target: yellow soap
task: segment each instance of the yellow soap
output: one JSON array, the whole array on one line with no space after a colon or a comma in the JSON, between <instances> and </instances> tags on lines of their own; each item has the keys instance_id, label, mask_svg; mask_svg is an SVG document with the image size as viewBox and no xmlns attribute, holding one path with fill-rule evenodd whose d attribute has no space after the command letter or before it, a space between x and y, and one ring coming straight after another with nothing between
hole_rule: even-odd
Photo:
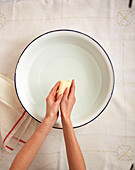
<instances>
[{"instance_id":1,"label":"yellow soap","mask_svg":"<svg viewBox=\"0 0 135 170\"><path fill-rule=\"evenodd\" d=\"M58 91L57 97L64 92L67 87L69 87L70 89L71 83L72 82L64 80L60 80L60 83Z\"/></svg>"}]
</instances>

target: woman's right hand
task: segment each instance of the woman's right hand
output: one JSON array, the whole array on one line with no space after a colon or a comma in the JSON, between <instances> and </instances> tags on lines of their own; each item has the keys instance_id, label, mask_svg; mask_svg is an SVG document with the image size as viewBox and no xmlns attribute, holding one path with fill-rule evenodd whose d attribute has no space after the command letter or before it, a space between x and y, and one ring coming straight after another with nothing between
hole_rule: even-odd
<instances>
[{"instance_id":1,"label":"woman's right hand","mask_svg":"<svg viewBox=\"0 0 135 170\"><path fill-rule=\"evenodd\" d=\"M75 82L76 81L72 80L71 86L70 88L66 88L63 94L63 98L62 98L60 106L61 114L62 121L64 120L62 119L70 120L70 118L71 112L76 100L75 95Z\"/></svg>"}]
</instances>

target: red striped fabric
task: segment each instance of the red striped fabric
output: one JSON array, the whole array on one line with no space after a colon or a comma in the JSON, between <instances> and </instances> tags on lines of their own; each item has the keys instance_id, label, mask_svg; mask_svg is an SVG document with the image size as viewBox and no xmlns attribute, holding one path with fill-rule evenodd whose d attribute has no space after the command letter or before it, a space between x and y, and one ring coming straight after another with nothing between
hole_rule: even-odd
<instances>
[{"instance_id":1,"label":"red striped fabric","mask_svg":"<svg viewBox=\"0 0 135 170\"><path fill-rule=\"evenodd\" d=\"M7 135L6 136L3 141L3 145L4 144L7 138L11 133L20 121L24 116L26 112L27 111L24 111L20 118L18 120L14 125ZM7 148L10 148L10 150L14 150L13 149L6 145ZM21 140L20 142L27 143L25 141Z\"/></svg>"},{"instance_id":2,"label":"red striped fabric","mask_svg":"<svg viewBox=\"0 0 135 170\"><path fill-rule=\"evenodd\" d=\"M7 148L13 151L13 148L10 147L6 145Z\"/></svg>"},{"instance_id":3,"label":"red striped fabric","mask_svg":"<svg viewBox=\"0 0 135 170\"><path fill-rule=\"evenodd\" d=\"M19 141L25 144L26 142L20 139Z\"/></svg>"}]
</instances>

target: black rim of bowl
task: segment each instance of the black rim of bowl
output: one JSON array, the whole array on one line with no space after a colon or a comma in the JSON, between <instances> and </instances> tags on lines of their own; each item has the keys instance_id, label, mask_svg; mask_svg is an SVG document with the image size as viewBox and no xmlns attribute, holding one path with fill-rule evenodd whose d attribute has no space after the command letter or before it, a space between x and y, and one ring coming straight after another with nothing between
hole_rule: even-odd
<instances>
[{"instance_id":1,"label":"black rim of bowl","mask_svg":"<svg viewBox=\"0 0 135 170\"><path fill-rule=\"evenodd\" d=\"M27 113L33 118L40 123L41 123L41 122L29 113L22 103L20 98L19 97L17 90L16 81L16 75L17 67L21 57L26 50L34 41L43 36L50 33L62 31L69 32L73 32L84 35L85 36L89 38L98 44L102 50L103 50L107 57L111 65L112 70L113 74L113 85L111 94L109 99L106 105L105 106L94 118L87 122L78 126L72 127L74 128L78 128L84 126L88 124L94 120L105 110L109 103L112 97L113 91L114 91L115 77L113 66L111 61L107 53L101 45L94 39L88 35L79 31L74 30L70 29L57 29L59 30L55 30L49 31L45 33L40 35L31 41L26 47L21 54L17 62L15 69L14 79L15 89L17 96L22 106ZM53 126L53 128L58 129L62 129L61 127L57 127Z\"/></svg>"}]
</instances>

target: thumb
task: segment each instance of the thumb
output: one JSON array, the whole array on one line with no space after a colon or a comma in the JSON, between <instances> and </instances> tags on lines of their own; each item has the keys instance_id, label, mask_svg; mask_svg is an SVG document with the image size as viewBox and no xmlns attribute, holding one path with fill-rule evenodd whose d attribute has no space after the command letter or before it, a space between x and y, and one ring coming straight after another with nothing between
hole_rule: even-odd
<instances>
[{"instance_id":1,"label":"thumb","mask_svg":"<svg viewBox=\"0 0 135 170\"><path fill-rule=\"evenodd\" d=\"M60 104L61 100L62 100L63 94L60 94L57 99L56 103L59 104Z\"/></svg>"}]
</instances>

